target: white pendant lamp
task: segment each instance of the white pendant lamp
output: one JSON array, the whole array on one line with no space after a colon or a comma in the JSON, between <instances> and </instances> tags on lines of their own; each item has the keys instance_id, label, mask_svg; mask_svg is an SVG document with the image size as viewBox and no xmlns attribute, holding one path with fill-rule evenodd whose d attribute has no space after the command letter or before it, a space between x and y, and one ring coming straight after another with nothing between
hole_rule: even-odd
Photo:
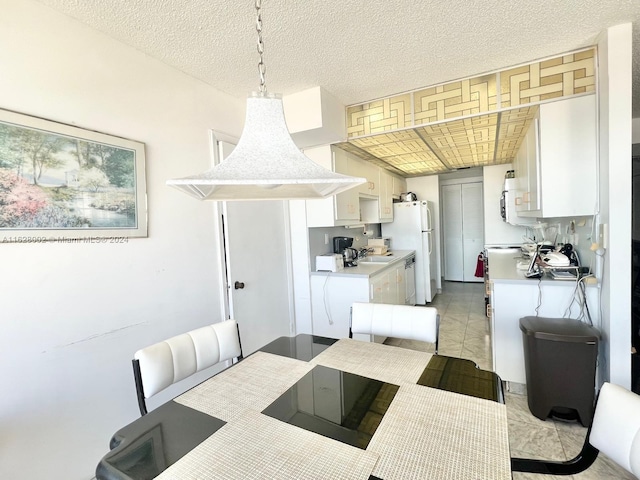
<instances>
[{"instance_id":1,"label":"white pendant lamp","mask_svg":"<svg viewBox=\"0 0 640 480\"><path fill-rule=\"evenodd\" d=\"M286 126L281 95L266 93L265 68L263 60L264 46L262 39L261 0L256 0L256 27L258 34L259 71L261 80L259 92L251 94L247 101L246 118L244 128L238 144L230 155L219 164L204 173L188 177L168 180L167 184L175 187L201 200L279 200L324 198L344 191L366 182L365 179L335 173L320 166L305 156L295 145Z\"/></svg>"}]
</instances>

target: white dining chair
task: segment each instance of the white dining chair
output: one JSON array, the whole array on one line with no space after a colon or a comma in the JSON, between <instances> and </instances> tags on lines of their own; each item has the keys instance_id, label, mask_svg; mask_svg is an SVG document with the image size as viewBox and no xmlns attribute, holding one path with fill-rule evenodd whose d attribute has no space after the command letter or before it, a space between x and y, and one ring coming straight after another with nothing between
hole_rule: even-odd
<instances>
[{"instance_id":1,"label":"white dining chair","mask_svg":"<svg viewBox=\"0 0 640 480\"><path fill-rule=\"evenodd\" d=\"M544 474L551 475L575 475L589 468L597 458L599 452L603 453L617 464L640 479L640 396L614 384L604 383L601 389L597 401L593 421L587 433L586 439L581 451L575 458L564 462L531 459L511 458L512 471Z\"/></svg>"},{"instance_id":2,"label":"white dining chair","mask_svg":"<svg viewBox=\"0 0 640 480\"><path fill-rule=\"evenodd\" d=\"M440 319L437 309L433 307L402 305L367 303L356 302L351 305L351 323L349 337L352 338L354 333L376 335L402 339L423 341L435 344L435 354L438 350L439 325Z\"/></svg>"},{"instance_id":3,"label":"white dining chair","mask_svg":"<svg viewBox=\"0 0 640 480\"><path fill-rule=\"evenodd\" d=\"M199 328L138 350L135 354L132 362L139 407L142 416L146 415L147 411L146 400L173 384L209 367L224 361L235 359L239 362L242 358L242 352L237 322L233 319Z\"/></svg>"}]
</instances>

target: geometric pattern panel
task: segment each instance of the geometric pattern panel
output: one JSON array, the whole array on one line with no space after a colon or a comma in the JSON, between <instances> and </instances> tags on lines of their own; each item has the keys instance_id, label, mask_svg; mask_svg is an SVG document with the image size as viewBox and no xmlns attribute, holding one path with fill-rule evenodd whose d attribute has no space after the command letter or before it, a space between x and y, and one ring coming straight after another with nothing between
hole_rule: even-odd
<instances>
[{"instance_id":1,"label":"geometric pattern panel","mask_svg":"<svg viewBox=\"0 0 640 480\"><path fill-rule=\"evenodd\" d=\"M354 139L349 142L353 146L386 163L390 170L399 172L404 176L418 176L444 172L448 169L414 130L404 130L402 131L376 135L369 137Z\"/></svg>"},{"instance_id":2,"label":"geometric pattern panel","mask_svg":"<svg viewBox=\"0 0 640 480\"><path fill-rule=\"evenodd\" d=\"M414 125L418 125L433 122L491 111L497 109L496 75L493 74L457 81L413 92L414 104Z\"/></svg>"},{"instance_id":3,"label":"geometric pattern panel","mask_svg":"<svg viewBox=\"0 0 640 480\"><path fill-rule=\"evenodd\" d=\"M501 164L510 163L514 161L517 152L527 131L530 127L539 109L538 105L516 109L504 111L500 113L499 130L496 146L494 164Z\"/></svg>"},{"instance_id":4,"label":"geometric pattern panel","mask_svg":"<svg viewBox=\"0 0 640 480\"><path fill-rule=\"evenodd\" d=\"M544 101L550 99L595 91L595 48L584 51L555 58L507 70L500 73L500 99L502 108Z\"/></svg>"},{"instance_id":5,"label":"geometric pattern panel","mask_svg":"<svg viewBox=\"0 0 640 480\"><path fill-rule=\"evenodd\" d=\"M347 107L347 141L341 147L375 164L406 177L439 173L458 168L508 163L513 161L524 136L538 110L539 103L552 99L595 92L596 47L473 78L456 81L378 100L364 104Z\"/></svg>"},{"instance_id":6,"label":"geometric pattern panel","mask_svg":"<svg viewBox=\"0 0 640 480\"><path fill-rule=\"evenodd\" d=\"M393 130L401 129L412 125L411 94L400 95L352 107L347 107L347 131L348 137L351 137Z\"/></svg>"},{"instance_id":7,"label":"geometric pattern panel","mask_svg":"<svg viewBox=\"0 0 640 480\"><path fill-rule=\"evenodd\" d=\"M335 145L363 159L405 177L420 176L442 173L456 168L475 167L512 162L526 132L536 115L539 106L528 106L495 113L437 123L405 130L352 139Z\"/></svg>"},{"instance_id":8,"label":"geometric pattern panel","mask_svg":"<svg viewBox=\"0 0 640 480\"><path fill-rule=\"evenodd\" d=\"M495 144L498 122L498 114L494 113L421 127L416 129L427 141L435 153L450 168L458 168L488 165L493 162Z\"/></svg>"}]
</instances>

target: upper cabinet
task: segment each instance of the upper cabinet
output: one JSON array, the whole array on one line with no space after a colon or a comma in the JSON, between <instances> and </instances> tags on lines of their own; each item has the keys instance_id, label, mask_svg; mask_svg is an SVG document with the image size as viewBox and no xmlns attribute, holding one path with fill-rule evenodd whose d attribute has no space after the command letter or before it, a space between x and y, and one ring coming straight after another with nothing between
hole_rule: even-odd
<instances>
[{"instance_id":1,"label":"upper cabinet","mask_svg":"<svg viewBox=\"0 0 640 480\"><path fill-rule=\"evenodd\" d=\"M395 198L399 198L401 193L407 193L407 183L406 179L400 177L392 176L393 183L392 196Z\"/></svg>"},{"instance_id":2,"label":"upper cabinet","mask_svg":"<svg viewBox=\"0 0 640 480\"><path fill-rule=\"evenodd\" d=\"M384 223L393 221L393 211L392 204L395 193L396 186L401 191L406 191L406 181L390 174L376 165L366 162L343 150L332 146L327 145L304 150L305 155L320 165L338 173L367 178L367 183L326 199L307 200L307 227L322 227L345 226L363 223Z\"/></svg>"},{"instance_id":3,"label":"upper cabinet","mask_svg":"<svg viewBox=\"0 0 640 480\"><path fill-rule=\"evenodd\" d=\"M597 120L595 95L587 95L540 105L539 116L531 125L516 157L514 167L519 189L516 199L516 211L519 216L546 218L592 215L596 204L597 180Z\"/></svg>"},{"instance_id":4,"label":"upper cabinet","mask_svg":"<svg viewBox=\"0 0 640 480\"><path fill-rule=\"evenodd\" d=\"M380 168L373 164L366 161L355 160L357 166L354 170L358 171L358 175L367 179L366 183L361 185L359 192L365 196L378 197L380 193L379 172ZM353 175L357 175L354 172Z\"/></svg>"},{"instance_id":5,"label":"upper cabinet","mask_svg":"<svg viewBox=\"0 0 640 480\"><path fill-rule=\"evenodd\" d=\"M379 169L379 182L380 186L379 207L379 218L381 223L390 222L393 220L393 200L392 196L393 192L393 176L388 173L383 169Z\"/></svg>"},{"instance_id":6,"label":"upper cabinet","mask_svg":"<svg viewBox=\"0 0 640 480\"><path fill-rule=\"evenodd\" d=\"M346 191L324 199L306 200L307 222L308 227L344 226L360 222L359 193L359 188L355 187ZM326 168L338 173L359 176L353 167L358 163L342 150L327 145L308 149L304 152L307 157Z\"/></svg>"}]
</instances>

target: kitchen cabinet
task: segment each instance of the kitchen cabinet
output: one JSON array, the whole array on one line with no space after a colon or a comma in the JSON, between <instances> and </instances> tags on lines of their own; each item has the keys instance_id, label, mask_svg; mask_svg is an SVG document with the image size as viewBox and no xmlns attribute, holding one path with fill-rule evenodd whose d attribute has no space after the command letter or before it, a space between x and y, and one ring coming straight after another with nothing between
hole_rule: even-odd
<instances>
[{"instance_id":1,"label":"kitchen cabinet","mask_svg":"<svg viewBox=\"0 0 640 480\"><path fill-rule=\"evenodd\" d=\"M392 197L398 199L396 198L400 198L400 193L407 193L407 184L406 179L400 177L392 176L392 183L393 181L392 190Z\"/></svg>"},{"instance_id":2,"label":"kitchen cabinet","mask_svg":"<svg viewBox=\"0 0 640 480\"><path fill-rule=\"evenodd\" d=\"M538 155L539 151L538 145L539 133L539 114L537 114L527 132L516 155L514 166L514 172L518 187L515 199L515 207L518 214L531 211L536 212L540 210L539 177L539 167L540 163Z\"/></svg>"},{"instance_id":3,"label":"kitchen cabinet","mask_svg":"<svg viewBox=\"0 0 640 480\"><path fill-rule=\"evenodd\" d=\"M367 182L359 187L359 193L371 197L377 197L380 195L379 172L380 168L369 162L359 160L352 156L352 163L353 167L351 175L363 177L367 179Z\"/></svg>"},{"instance_id":4,"label":"kitchen cabinet","mask_svg":"<svg viewBox=\"0 0 640 480\"><path fill-rule=\"evenodd\" d=\"M385 223L393 221L393 209L392 205L395 188L406 190L406 181L401 181L374 164L364 161L349 153L336 147L327 145L304 150L305 155L318 164L335 172L368 179L366 183L326 199L306 200L307 227L324 227L345 226L363 223Z\"/></svg>"},{"instance_id":5,"label":"kitchen cabinet","mask_svg":"<svg viewBox=\"0 0 640 480\"><path fill-rule=\"evenodd\" d=\"M522 384L526 384L526 375L524 359L523 336L519 326L519 318L537 315L542 317L559 318L565 316L576 319L580 313L577 302L573 303L569 312L564 314L574 295L575 282L548 279L544 276L542 280L524 278L524 270L517 270L518 254L511 249L493 250L488 253L490 301L487 312L490 317L492 350L494 371L500 376L502 380ZM594 323L598 323L596 306L599 289L597 285L587 285L586 290L587 304Z\"/></svg>"},{"instance_id":6,"label":"kitchen cabinet","mask_svg":"<svg viewBox=\"0 0 640 480\"><path fill-rule=\"evenodd\" d=\"M348 338L351 305L355 302L366 302L390 304L405 304L406 293L405 272L405 258L415 253L408 251L398 255L398 258L387 265L375 266L352 267L335 273L315 272L310 277L313 334L333 338ZM369 340L369 336L364 334L360 339ZM383 340L376 337L376 341Z\"/></svg>"},{"instance_id":7,"label":"kitchen cabinet","mask_svg":"<svg viewBox=\"0 0 640 480\"><path fill-rule=\"evenodd\" d=\"M325 199L307 200L307 227L343 226L358 223L360 219L359 192L358 187L356 187ZM355 170L359 163L345 151L327 145L305 150L305 155L318 164L335 172L350 175L360 176Z\"/></svg>"},{"instance_id":8,"label":"kitchen cabinet","mask_svg":"<svg viewBox=\"0 0 640 480\"><path fill-rule=\"evenodd\" d=\"M384 169L379 169L379 182L380 186L379 207L379 223L387 223L393 221L393 182L394 177L386 172Z\"/></svg>"},{"instance_id":9,"label":"kitchen cabinet","mask_svg":"<svg viewBox=\"0 0 640 480\"><path fill-rule=\"evenodd\" d=\"M539 105L539 121L534 121L528 132L515 161L516 176L520 191L516 198L516 211L519 216L545 218L592 215L596 203L597 181L597 129L596 100L595 95L586 95Z\"/></svg>"}]
</instances>

